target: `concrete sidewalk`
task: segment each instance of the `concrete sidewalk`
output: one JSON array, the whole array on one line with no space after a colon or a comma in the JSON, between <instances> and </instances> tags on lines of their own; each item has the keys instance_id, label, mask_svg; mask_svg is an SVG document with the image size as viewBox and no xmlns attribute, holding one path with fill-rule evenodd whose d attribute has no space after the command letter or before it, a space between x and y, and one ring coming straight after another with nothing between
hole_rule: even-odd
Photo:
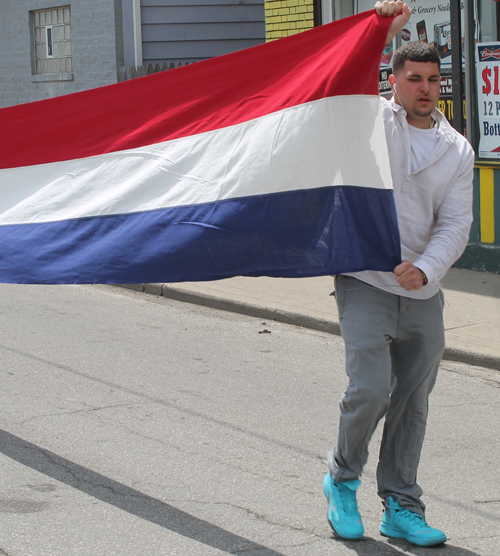
<instances>
[{"instance_id":1,"label":"concrete sidewalk","mask_svg":"<svg viewBox=\"0 0 500 556\"><path fill-rule=\"evenodd\" d=\"M330 296L334 288L332 277L325 277L297 279L236 277L212 282L186 282L174 284L152 284L124 285L130 288L173 299L245 314L268 320L274 320L340 335L335 298ZM445 320L447 335L447 347L444 355L446 359L500 370L500 275L491 273L457 269L451 269L442 283L446 301Z\"/></svg>"}]
</instances>

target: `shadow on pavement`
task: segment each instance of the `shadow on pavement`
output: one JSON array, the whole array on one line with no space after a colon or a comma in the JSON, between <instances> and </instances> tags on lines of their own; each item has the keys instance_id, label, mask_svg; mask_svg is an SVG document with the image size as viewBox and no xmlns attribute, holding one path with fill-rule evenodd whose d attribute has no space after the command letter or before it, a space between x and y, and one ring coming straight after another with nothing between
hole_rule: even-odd
<instances>
[{"instance_id":1,"label":"shadow on pavement","mask_svg":"<svg viewBox=\"0 0 500 556\"><path fill-rule=\"evenodd\" d=\"M431 552L437 556L481 556L480 554L461 547L454 546L448 542L442 545L434 547L419 547L411 545L405 541L394 539L388 541L391 545L400 547L406 551L404 552L420 556L429 555Z\"/></svg>"},{"instance_id":2,"label":"shadow on pavement","mask_svg":"<svg viewBox=\"0 0 500 556\"><path fill-rule=\"evenodd\" d=\"M143 519L183 536L230 554L245 553L246 556L284 556L284 555L197 518L172 506L88 469L7 432L0 430L0 452L18 462L93 497Z\"/></svg>"},{"instance_id":3,"label":"shadow on pavement","mask_svg":"<svg viewBox=\"0 0 500 556\"><path fill-rule=\"evenodd\" d=\"M500 298L500 274L486 272L461 269L451 269L441 281L443 288L467 293L480 295L495 298Z\"/></svg>"},{"instance_id":4,"label":"shadow on pavement","mask_svg":"<svg viewBox=\"0 0 500 556\"><path fill-rule=\"evenodd\" d=\"M453 546L448 543L433 547L423 547L413 546L404 540L394 539L388 539L385 541L379 541L370 537L364 537L359 541L349 541L334 537L336 542L342 544L359 556L400 556L403 554L412 554L416 556L427 556L431 554L435 556L482 556L479 554L460 547Z\"/></svg>"}]
</instances>

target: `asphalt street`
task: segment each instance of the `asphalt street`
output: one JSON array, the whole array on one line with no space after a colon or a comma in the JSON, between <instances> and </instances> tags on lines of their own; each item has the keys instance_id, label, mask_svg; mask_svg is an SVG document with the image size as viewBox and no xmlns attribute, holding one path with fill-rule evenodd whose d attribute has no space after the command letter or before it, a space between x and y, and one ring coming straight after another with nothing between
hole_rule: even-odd
<instances>
[{"instance_id":1,"label":"asphalt street","mask_svg":"<svg viewBox=\"0 0 500 556\"><path fill-rule=\"evenodd\" d=\"M404 541L389 541L378 534L382 506L376 495L375 470L378 430L358 498L367 534L360 543L335 540L326 521L326 503L320 486L326 469L323 460L335 437L338 401L345 384L342 339L325 333L105 286L26 286L0 285L0 371L2 379L0 425L0 556L100 556L157 555L216 556L235 553L247 556L396 556L400 554L462 556L498 556L500 541L500 447L499 434L500 374L493 370L444 361L431 402L431 411L419 479L424 488L429 521L447 532L449 543L434 549L415 548Z\"/></svg>"}]
</instances>

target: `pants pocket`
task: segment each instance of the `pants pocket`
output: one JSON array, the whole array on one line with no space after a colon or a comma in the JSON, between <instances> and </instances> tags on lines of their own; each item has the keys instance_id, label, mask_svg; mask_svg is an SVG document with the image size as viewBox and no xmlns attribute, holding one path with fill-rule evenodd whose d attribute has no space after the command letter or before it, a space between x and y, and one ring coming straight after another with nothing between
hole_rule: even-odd
<instances>
[{"instance_id":1,"label":"pants pocket","mask_svg":"<svg viewBox=\"0 0 500 556\"><path fill-rule=\"evenodd\" d=\"M335 297L337 305L338 311L339 319L342 320L344 311L346 292L345 283L345 277L341 275L337 275L335 278Z\"/></svg>"}]
</instances>

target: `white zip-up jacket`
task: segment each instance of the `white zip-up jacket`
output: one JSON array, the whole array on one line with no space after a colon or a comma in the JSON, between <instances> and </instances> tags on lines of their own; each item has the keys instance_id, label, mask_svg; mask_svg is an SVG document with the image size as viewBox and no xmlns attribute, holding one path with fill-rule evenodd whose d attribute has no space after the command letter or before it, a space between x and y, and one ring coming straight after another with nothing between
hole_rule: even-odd
<instances>
[{"instance_id":1,"label":"white zip-up jacket","mask_svg":"<svg viewBox=\"0 0 500 556\"><path fill-rule=\"evenodd\" d=\"M436 122L434 128L438 136L437 146L427 160L422 161L412 173L410 133L404 108L395 102L381 98L383 115L401 238L402 259L410 261L424 272L428 279L428 284L417 291L406 291L398 283L393 272L366 271L349 274L359 279L383 290L402 296L418 299L428 299L437 293L440 286L439 282L462 253L467 245L472 218L472 207L474 152L467 140L453 129L439 110L435 109L432 116Z\"/></svg>"}]
</instances>

